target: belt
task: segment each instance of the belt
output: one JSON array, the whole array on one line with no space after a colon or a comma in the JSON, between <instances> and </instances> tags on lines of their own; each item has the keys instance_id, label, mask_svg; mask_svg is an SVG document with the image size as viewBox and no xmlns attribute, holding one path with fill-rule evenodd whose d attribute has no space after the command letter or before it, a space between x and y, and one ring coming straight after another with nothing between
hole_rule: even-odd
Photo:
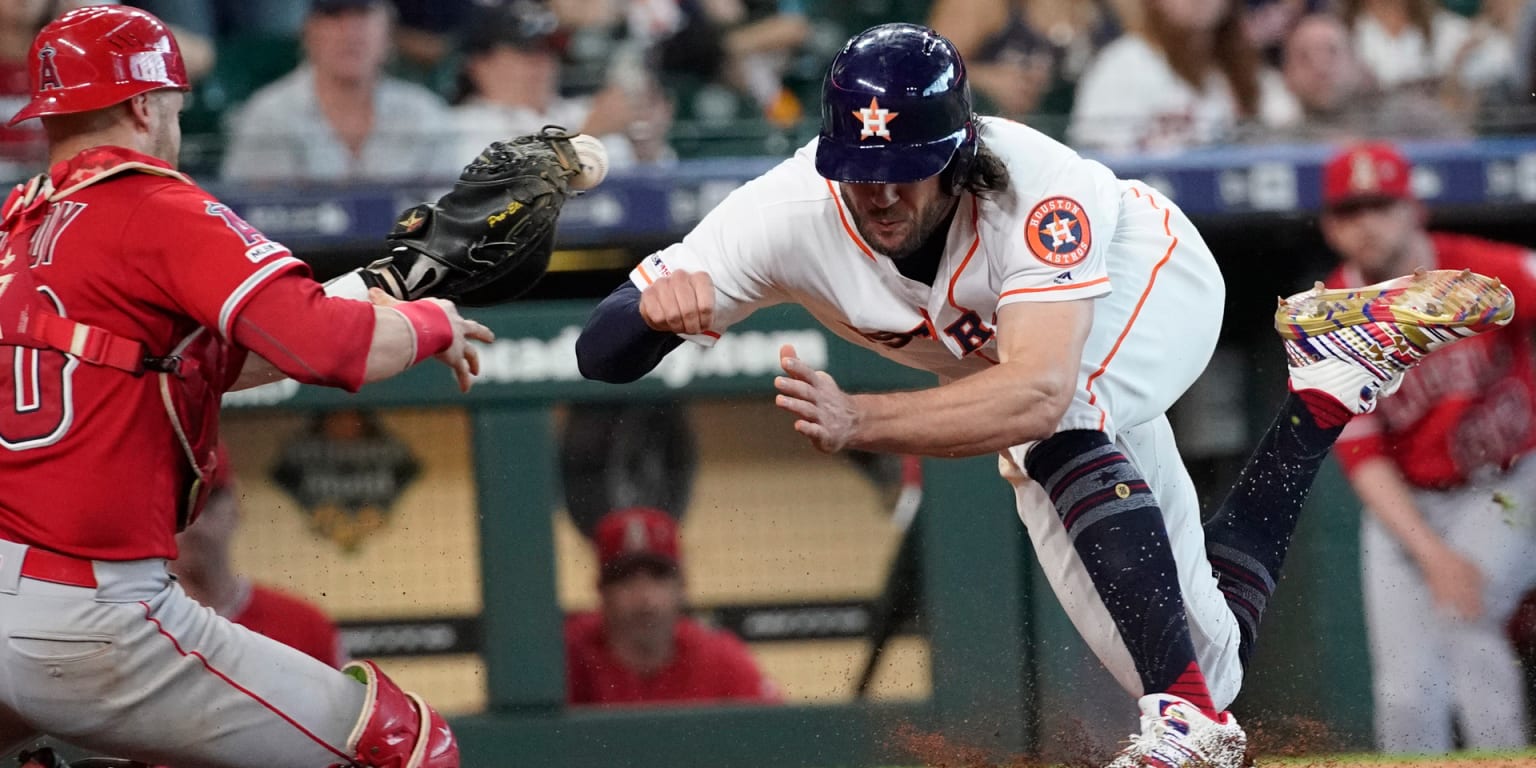
<instances>
[{"instance_id":1,"label":"belt","mask_svg":"<svg viewBox=\"0 0 1536 768\"><path fill-rule=\"evenodd\" d=\"M33 547L28 547L20 569L20 576L70 586L95 589L98 585L95 575L93 561L61 554Z\"/></svg>"}]
</instances>

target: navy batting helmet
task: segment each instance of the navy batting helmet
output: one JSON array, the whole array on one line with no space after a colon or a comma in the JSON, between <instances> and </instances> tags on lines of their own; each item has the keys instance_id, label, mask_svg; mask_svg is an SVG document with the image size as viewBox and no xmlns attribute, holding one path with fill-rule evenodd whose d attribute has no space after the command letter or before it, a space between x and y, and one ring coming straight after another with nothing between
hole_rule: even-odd
<instances>
[{"instance_id":1,"label":"navy batting helmet","mask_svg":"<svg viewBox=\"0 0 1536 768\"><path fill-rule=\"evenodd\" d=\"M943 172L955 161L957 166L969 163L976 150L976 128L964 63L951 42L927 27L893 22L873 27L851 38L831 63L823 87L822 122L815 162L818 174L834 181L856 183L903 183L921 180Z\"/></svg>"}]
</instances>

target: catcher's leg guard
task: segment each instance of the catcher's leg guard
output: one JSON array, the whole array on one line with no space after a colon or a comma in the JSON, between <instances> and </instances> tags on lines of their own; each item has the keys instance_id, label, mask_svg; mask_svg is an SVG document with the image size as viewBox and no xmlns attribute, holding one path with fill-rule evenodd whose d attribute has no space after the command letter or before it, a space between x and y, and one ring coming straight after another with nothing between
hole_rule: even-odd
<instances>
[{"instance_id":1,"label":"catcher's leg guard","mask_svg":"<svg viewBox=\"0 0 1536 768\"><path fill-rule=\"evenodd\" d=\"M459 752L455 739L443 718L418 695L403 691L371 661L353 661L341 670L369 687L364 708L348 740L348 748L357 764L370 768L460 768Z\"/></svg>"}]
</instances>

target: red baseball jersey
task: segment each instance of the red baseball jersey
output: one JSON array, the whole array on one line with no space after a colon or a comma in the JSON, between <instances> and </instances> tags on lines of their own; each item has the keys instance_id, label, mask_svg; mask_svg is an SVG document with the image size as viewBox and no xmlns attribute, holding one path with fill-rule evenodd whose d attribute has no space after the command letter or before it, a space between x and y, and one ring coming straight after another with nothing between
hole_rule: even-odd
<instances>
[{"instance_id":1,"label":"red baseball jersey","mask_svg":"<svg viewBox=\"0 0 1536 768\"><path fill-rule=\"evenodd\" d=\"M305 600L273 588L252 583L247 601L229 619L258 633L303 652L333 667L339 667L348 660L336 625L319 609Z\"/></svg>"},{"instance_id":2,"label":"red baseball jersey","mask_svg":"<svg viewBox=\"0 0 1536 768\"><path fill-rule=\"evenodd\" d=\"M596 704L607 705L725 701L776 703L781 700L777 687L759 671L745 645L732 634L707 628L692 619L682 618L677 623L675 656L667 666L651 677L642 677L624 666L614 655L608 645L601 614L594 612L575 615L567 619L565 630L567 662L568 701L573 704Z\"/></svg>"},{"instance_id":3,"label":"red baseball jersey","mask_svg":"<svg viewBox=\"0 0 1536 768\"><path fill-rule=\"evenodd\" d=\"M1464 340L1431 353L1406 374L1400 390L1380 401L1375 412L1352 420L1336 445L1336 454L1347 473L1367 457L1391 457L1409 483L1420 488L1448 488L1465 484L1471 473L1482 467L1505 468L1536 446L1536 359L1531 348L1536 327L1536 254L1517 246L1460 235L1433 233L1434 269L1469 269L1503 280L1517 299L1515 317L1508 326ZM1342 266L1325 281L1332 287L1352 287L1365 284L1358 271Z\"/></svg>"},{"instance_id":4,"label":"red baseball jersey","mask_svg":"<svg viewBox=\"0 0 1536 768\"><path fill-rule=\"evenodd\" d=\"M54 167L51 173L57 192L38 225L0 241L0 258L29 258L38 289L61 315L143 343L151 356L163 356L201 325L229 340L231 324L254 293L282 273L307 272L306 266L199 187L158 160L121 148L96 148ZM125 560L174 556L178 505L191 477L155 375L134 376L120 370L85 363L55 350L0 346L0 538L92 559ZM214 385L224 392L237 377L246 352L233 344L226 370L211 372Z\"/></svg>"}]
</instances>

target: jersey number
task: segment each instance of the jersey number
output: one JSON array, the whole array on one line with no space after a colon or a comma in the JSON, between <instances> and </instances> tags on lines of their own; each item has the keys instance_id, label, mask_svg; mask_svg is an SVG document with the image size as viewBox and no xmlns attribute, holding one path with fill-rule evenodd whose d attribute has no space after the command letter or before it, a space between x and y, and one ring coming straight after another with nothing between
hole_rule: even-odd
<instances>
[{"instance_id":1,"label":"jersey number","mask_svg":"<svg viewBox=\"0 0 1536 768\"><path fill-rule=\"evenodd\" d=\"M69 429L74 413L72 398L72 375L80 361L57 350L10 347L10 355L0 354L0 447L16 451L44 447L57 443ZM40 289L42 293L62 315L63 306L49 289Z\"/></svg>"}]
</instances>

